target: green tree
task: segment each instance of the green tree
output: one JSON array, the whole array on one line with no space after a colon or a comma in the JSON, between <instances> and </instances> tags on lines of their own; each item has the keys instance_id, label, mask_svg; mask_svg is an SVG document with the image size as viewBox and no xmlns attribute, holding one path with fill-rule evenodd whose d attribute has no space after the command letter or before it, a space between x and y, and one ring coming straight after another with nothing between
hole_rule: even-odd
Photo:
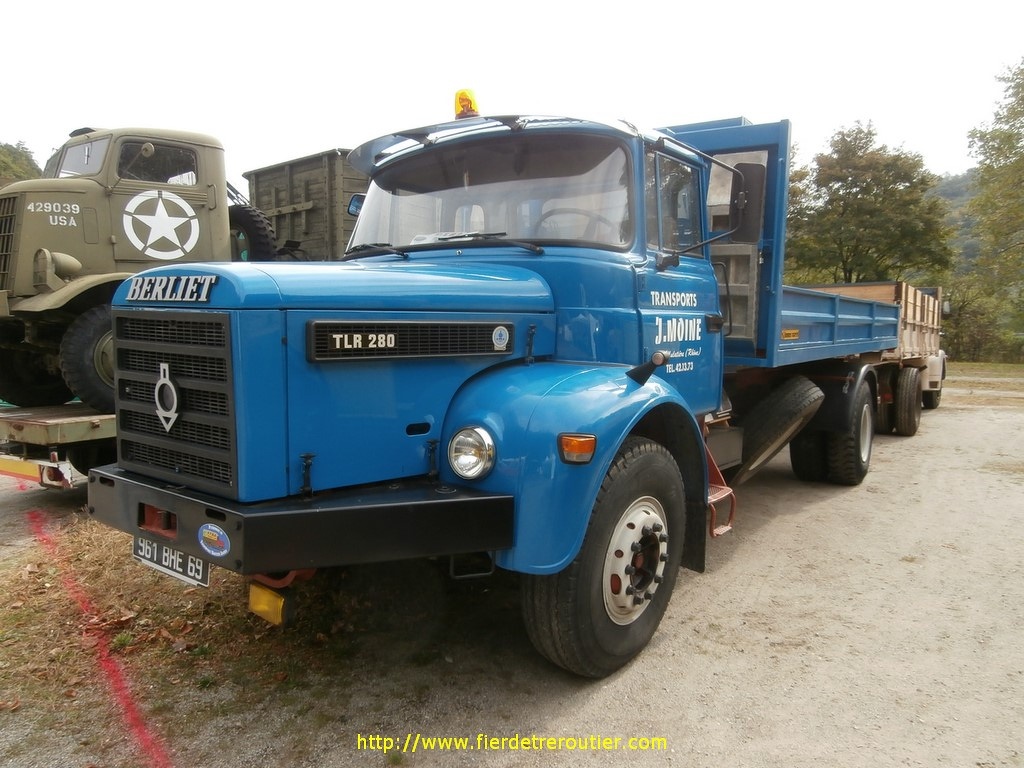
<instances>
[{"instance_id":1,"label":"green tree","mask_svg":"<svg viewBox=\"0 0 1024 768\"><path fill-rule=\"evenodd\" d=\"M979 264L990 276L992 286L999 288L1005 297L1019 308L1024 290L1024 59L1020 64L999 78L1005 85L1004 100L998 107L991 125L975 129L969 133L971 150L979 161L975 184L976 193L969 206L976 222L976 230L983 243ZM1024 320L1018 310L1016 319L1003 317L1024 331Z\"/></svg>"},{"instance_id":2,"label":"green tree","mask_svg":"<svg viewBox=\"0 0 1024 768\"><path fill-rule=\"evenodd\" d=\"M922 273L948 268L952 254L949 244L950 232L944 222L945 203L931 192L939 178L925 170L921 156L877 145L874 127L857 123L854 127L836 132L830 142L830 154L818 154L803 179L796 173L794 195L799 204L790 207L788 253L799 275L816 275L834 282L855 282L881 280L911 280Z\"/></svg>"},{"instance_id":3,"label":"green tree","mask_svg":"<svg viewBox=\"0 0 1024 768\"><path fill-rule=\"evenodd\" d=\"M22 141L15 145L5 144L0 144L0 184L4 184L19 180L37 178L41 177L41 172L32 155Z\"/></svg>"}]
</instances>

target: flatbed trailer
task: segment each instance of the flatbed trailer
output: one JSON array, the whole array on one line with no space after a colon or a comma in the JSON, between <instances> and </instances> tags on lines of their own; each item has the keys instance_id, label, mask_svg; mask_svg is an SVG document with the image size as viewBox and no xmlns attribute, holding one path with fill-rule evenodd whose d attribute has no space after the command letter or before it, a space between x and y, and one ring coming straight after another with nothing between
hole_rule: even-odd
<instances>
[{"instance_id":1,"label":"flatbed trailer","mask_svg":"<svg viewBox=\"0 0 1024 768\"><path fill-rule=\"evenodd\" d=\"M115 425L115 414L102 414L81 403L70 403L65 405L30 408L8 407L0 409L0 474L35 482L45 487L69 488L86 479L89 467L114 453Z\"/></svg>"}]
</instances>

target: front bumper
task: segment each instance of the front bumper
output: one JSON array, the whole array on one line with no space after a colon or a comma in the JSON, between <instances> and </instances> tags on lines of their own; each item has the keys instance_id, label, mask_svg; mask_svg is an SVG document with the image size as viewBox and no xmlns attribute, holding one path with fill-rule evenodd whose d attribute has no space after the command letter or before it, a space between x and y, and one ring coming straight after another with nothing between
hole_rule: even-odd
<instances>
[{"instance_id":1,"label":"front bumper","mask_svg":"<svg viewBox=\"0 0 1024 768\"><path fill-rule=\"evenodd\" d=\"M318 493L308 499L295 497L246 505L167 484L154 485L152 480L110 465L89 471L88 510L91 517L118 530L163 543L224 568L244 574L279 573L293 570L505 549L513 546L514 497L481 493L420 479Z\"/></svg>"}]
</instances>

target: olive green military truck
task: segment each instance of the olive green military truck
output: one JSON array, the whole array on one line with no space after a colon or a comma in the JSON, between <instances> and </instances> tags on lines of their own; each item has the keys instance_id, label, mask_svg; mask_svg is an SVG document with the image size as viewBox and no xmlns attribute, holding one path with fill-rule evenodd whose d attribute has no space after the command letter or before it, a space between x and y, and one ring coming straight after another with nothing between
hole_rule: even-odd
<instances>
[{"instance_id":1,"label":"olive green military truck","mask_svg":"<svg viewBox=\"0 0 1024 768\"><path fill-rule=\"evenodd\" d=\"M113 412L113 372L109 303L117 286L130 275L161 263L276 259L275 235L267 217L247 203L226 181L223 147L216 139L196 133L166 130L132 129L103 130L83 129L72 132L71 137L47 162L43 178L12 183L0 189L0 400L23 407L57 405L76 397L101 413Z\"/></svg>"}]
</instances>

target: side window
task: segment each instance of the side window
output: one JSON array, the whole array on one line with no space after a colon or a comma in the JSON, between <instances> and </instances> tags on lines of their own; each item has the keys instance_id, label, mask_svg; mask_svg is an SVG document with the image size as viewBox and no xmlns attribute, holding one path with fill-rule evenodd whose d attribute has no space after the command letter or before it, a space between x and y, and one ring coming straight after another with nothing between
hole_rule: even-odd
<instances>
[{"instance_id":1,"label":"side window","mask_svg":"<svg viewBox=\"0 0 1024 768\"><path fill-rule=\"evenodd\" d=\"M650 151L645 158L647 225L648 248L662 251L680 253L699 242L700 236L699 205L697 175L691 167L675 159ZM699 250L684 255L701 257Z\"/></svg>"},{"instance_id":2,"label":"side window","mask_svg":"<svg viewBox=\"0 0 1024 768\"><path fill-rule=\"evenodd\" d=\"M129 141L123 144L119 155L118 174L121 178L154 183L189 186L197 184L198 178L196 153L190 149L147 142Z\"/></svg>"}]
</instances>

